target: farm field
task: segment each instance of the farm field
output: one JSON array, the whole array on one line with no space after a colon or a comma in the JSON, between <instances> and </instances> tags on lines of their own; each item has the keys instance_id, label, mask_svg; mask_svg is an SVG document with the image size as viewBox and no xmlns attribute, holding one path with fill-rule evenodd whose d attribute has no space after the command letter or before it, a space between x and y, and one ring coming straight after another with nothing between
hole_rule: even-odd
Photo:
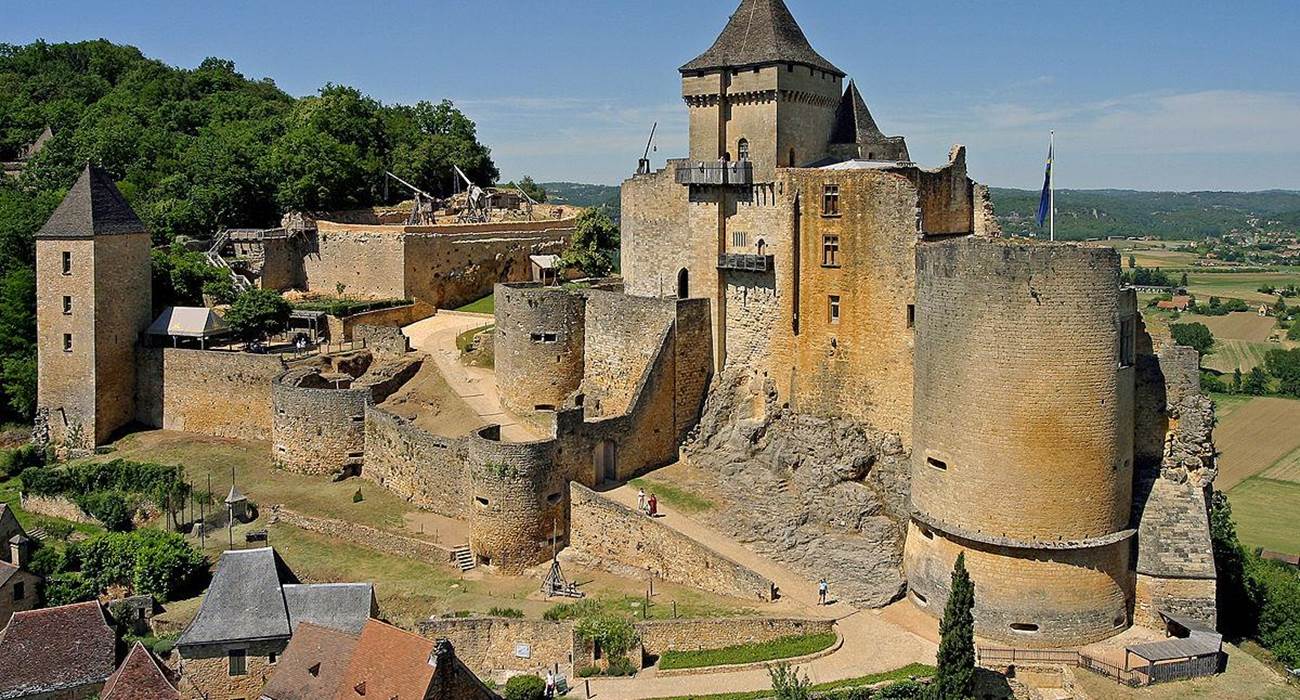
<instances>
[{"instance_id":1,"label":"farm field","mask_svg":"<svg viewBox=\"0 0 1300 700\"><path fill-rule=\"evenodd\" d=\"M1214 351L1202 359L1202 367L1224 374L1231 374L1239 367L1244 374L1257 366L1262 366L1269 350L1281 348L1281 344L1262 342L1251 342L1239 340L1219 338L1216 333Z\"/></svg>"},{"instance_id":2,"label":"farm field","mask_svg":"<svg viewBox=\"0 0 1300 700\"><path fill-rule=\"evenodd\" d=\"M1248 479L1232 488L1228 493L1240 541L1249 548L1260 547L1285 553L1300 553L1300 483L1277 480L1256 476Z\"/></svg>"},{"instance_id":3,"label":"farm field","mask_svg":"<svg viewBox=\"0 0 1300 700\"><path fill-rule=\"evenodd\" d=\"M1293 483L1300 484L1300 449L1297 449L1276 462L1261 474L1262 477L1279 481L1288 481Z\"/></svg>"},{"instance_id":4,"label":"farm field","mask_svg":"<svg viewBox=\"0 0 1300 700\"><path fill-rule=\"evenodd\" d=\"M1265 284L1284 287L1289 284L1300 284L1300 269L1291 268L1276 272L1226 273L1203 272L1198 270L1188 271L1188 291L1197 297L1198 302L1208 301L1210 296L1237 298L1250 303L1272 303L1276 301L1276 296L1259 292L1258 288Z\"/></svg>"},{"instance_id":5,"label":"farm field","mask_svg":"<svg viewBox=\"0 0 1300 700\"><path fill-rule=\"evenodd\" d=\"M1261 316L1253 312L1236 312L1223 316L1197 316L1196 320L1208 327L1216 339L1220 338L1254 342L1266 342L1277 324L1275 316Z\"/></svg>"},{"instance_id":6,"label":"farm field","mask_svg":"<svg viewBox=\"0 0 1300 700\"><path fill-rule=\"evenodd\" d=\"M1300 448L1300 408L1300 401L1274 397L1259 397L1237 407L1221 419L1215 431L1215 442L1220 452L1219 475L1216 485L1219 490L1228 491L1238 484L1270 468L1280 460ZM1300 503L1297 503L1296 513L1300 513Z\"/></svg>"},{"instance_id":7,"label":"farm field","mask_svg":"<svg viewBox=\"0 0 1300 700\"><path fill-rule=\"evenodd\" d=\"M1218 477L1214 487L1228 494L1241 541L1248 547L1260 547L1288 553L1300 553L1300 429L1300 401L1271 397L1255 398L1215 394L1216 411L1219 421L1214 438L1220 452Z\"/></svg>"}]
</instances>

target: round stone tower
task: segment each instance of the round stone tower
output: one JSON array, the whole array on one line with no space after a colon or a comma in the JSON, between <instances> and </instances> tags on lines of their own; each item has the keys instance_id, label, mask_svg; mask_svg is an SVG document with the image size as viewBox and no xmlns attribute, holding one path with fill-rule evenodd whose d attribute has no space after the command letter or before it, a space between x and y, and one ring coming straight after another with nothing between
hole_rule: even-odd
<instances>
[{"instance_id":1,"label":"round stone tower","mask_svg":"<svg viewBox=\"0 0 1300 700\"><path fill-rule=\"evenodd\" d=\"M468 443L466 466L472 500L469 515L471 549L481 564L492 566L505 573L517 574L529 567L546 561L552 554L551 538L553 534L562 539L567 530L567 481L559 470L555 469L556 445L554 440L522 443L502 442L499 426L488 426L471 436Z\"/></svg>"},{"instance_id":2,"label":"round stone tower","mask_svg":"<svg viewBox=\"0 0 1300 700\"><path fill-rule=\"evenodd\" d=\"M914 436L911 493L914 516L907 535L905 563L911 600L938 615L943 609L954 559L963 550L976 585L976 633L1021 646L1083 645L1127 627L1132 588L1130 569L1135 312L1133 295L1119 290L1120 256L1111 248L967 238L918 246L917 261Z\"/></svg>"},{"instance_id":3,"label":"round stone tower","mask_svg":"<svg viewBox=\"0 0 1300 700\"><path fill-rule=\"evenodd\" d=\"M495 290L495 368L502 401L506 408L517 413L528 413L537 410L551 410L562 405L582 382L584 370L584 350L585 296L560 288L526 284L498 284Z\"/></svg>"}]
</instances>

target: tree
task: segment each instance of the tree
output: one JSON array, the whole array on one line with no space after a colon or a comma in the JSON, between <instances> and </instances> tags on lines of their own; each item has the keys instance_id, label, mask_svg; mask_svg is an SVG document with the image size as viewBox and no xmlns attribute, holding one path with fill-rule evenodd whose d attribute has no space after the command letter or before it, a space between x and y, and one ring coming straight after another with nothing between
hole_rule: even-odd
<instances>
[{"instance_id":1,"label":"tree","mask_svg":"<svg viewBox=\"0 0 1300 700\"><path fill-rule=\"evenodd\" d=\"M1130 254L1128 258L1128 266L1130 270L1136 268L1136 259L1134 255Z\"/></svg>"},{"instance_id":2,"label":"tree","mask_svg":"<svg viewBox=\"0 0 1300 700\"><path fill-rule=\"evenodd\" d=\"M935 697L944 700L958 700L972 697L975 667L973 607L975 603L975 586L966 569L963 551L958 557L953 568L950 591L940 626L941 638L937 658L937 668L933 684Z\"/></svg>"},{"instance_id":3,"label":"tree","mask_svg":"<svg viewBox=\"0 0 1300 700\"><path fill-rule=\"evenodd\" d=\"M1201 323L1174 324L1170 326L1172 336L1176 344L1194 348L1203 356L1213 352L1214 338L1208 327Z\"/></svg>"},{"instance_id":4,"label":"tree","mask_svg":"<svg viewBox=\"0 0 1300 700\"><path fill-rule=\"evenodd\" d=\"M1236 394L1242 393L1243 379L1241 368L1237 366L1234 370L1231 386L1231 393Z\"/></svg>"},{"instance_id":5,"label":"tree","mask_svg":"<svg viewBox=\"0 0 1300 700\"><path fill-rule=\"evenodd\" d=\"M286 328L292 308L289 303L276 292L254 288L243 292L235 299L225 317L232 330L240 337L246 340L260 339L278 332Z\"/></svg>"},{"instance_id":6,"label":"tree","mask_svg":"<svg viewBox=\"0 0 1300 700\"><path fill-rule=\"evenodd\" d=\"M1179 286L1185 288L1188 284L1188 276L1186 272L1182 272L1180 279Z\"/></svg>"},{"instance_id":7,"label":"tree","mask_svg":"<svg viewBox=\"0 0 1300 700\"><path fill-rule=\"evenodd\" d=\"M619 245L619 230L609 216L599 209L586 209L578 216L569 248L561 255L561 264L567 267L577 267L588 277L605 277L613 271L613 256Z\"/></svg>"},{"instance_id":8,"label":"tree","mask_svg":"<svg viewBox=\"0 0 1300 700\"><path fill-rule=\"evenodd\" d=\"M1279 380L1279 393L1300 398L1300 347L1288 350L1274 349L1269 351L1265 357L1265 367L1268 373Z\"/></svg>"},{"instance_id":9,"label":"tree","mask_svg":"<svg viewBox=\"0 0 1300 700\"><path fill-rule=\"evenodd\" d=\"M1216 589L1216 606L1222 631L1231 638L1238 639L1253 635L1255 630L1254 612L1246 582L1245 565L1247 554L1239 542L1232 516L1231 506L1226 495L1216 490L1212 495L1209 517L1212 546L1218 582Z\"/></svg>"},{"instance_id":10,"label":"tree","mask_svg":"<svg viewBox=\"0 0 1300 700\"><path fill-rule=\"evenodd\" d=\"M1287 329L1287 340L1300 340L1300 319L1292 322L1291 326Z\"/></svg>"},{"instance_id":11,"label":"tree","mask_svg":"<svg viewBox=\"0 0 1300 700\"><path fill-rule=\"evenodd\" d=\"M545 189L536 183L531 176L525 176L517 183L511 182L510 185L516 186L531 198L535 203L545 203L547 200L547 193Z\"/></svg>"},{"instance_id":12,"label":"tree","mask_svg":"<svg viewBox=\"0 0 1300 700\"><path fill-rule=\"evenodd\" d=\"M811 682L806 675L800 676L797 666L792 668L788 663L783 662L771 666L768 670L776 700L808 700L811 696Z\"/></svg>"},{"instance_id":13,"label":"tree","mask_svg":"<svg viewBox=\"0 0 1300 700\"><path fill-rule=\"evenodd\" d=\"M1256 396L1261 396L1269 393L1269 379L1267 373L1260 367L1257 366L1252 368L1243 383L1243 392L1249 395Z\"/></svg>"}]
</instances>

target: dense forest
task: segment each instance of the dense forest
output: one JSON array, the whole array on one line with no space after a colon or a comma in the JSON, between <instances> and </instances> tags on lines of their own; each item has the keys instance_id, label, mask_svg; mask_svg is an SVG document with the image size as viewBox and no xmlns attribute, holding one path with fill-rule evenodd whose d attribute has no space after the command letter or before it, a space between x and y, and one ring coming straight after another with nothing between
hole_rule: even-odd
<instances>
[{"instance_id":1,"label":"dense forest","mask_svg":"<svg viewBox=\"0 0 1300 700\"><path fill-rule=\"evenodd\" d=\"M1056 230L1058 238L1069 239L1103 238L1109 236L1153 236L1164 239L1193 240L1219 236L1232 231L1300 231L1300 192L1282 191L1247 192L1150 192L1126 190L1057 190L1056 195ZM991 196L1000 222L1007 233L1028 234L1040 231L1034 220L1039 207L1040 191L992 188Z\"/></svg>"},{"instance_id":2,"label":"dense forest","mask_svg":"<svg viewBox=\"0 0 1300 700\"><path fill-rule=\"evenodd\" d=\"M16 178L0 178L0 418L26 420L35 403L34 235L87 162L101 165L111 173L160 246L184 237L206 238L221 227L273 225L286 210L332 210L384 203L386 169L436 195L448 194L453 188L451 164L459 165L475 182L494 183L499 175L488 148L478 141L475 124L450 102L385 105L353 88L328 83L315 95L295 99L268 79L249 80L229 61L210 57L194 70L172 67L143 55L138 49L99 40L60 44L0 45L0 162L13 160L49 126L54 135ZM155 261L179 270L195 261L155 256ZM391 201L407 197L403 189L391 188Z\"/></svg>"}]
</instances>

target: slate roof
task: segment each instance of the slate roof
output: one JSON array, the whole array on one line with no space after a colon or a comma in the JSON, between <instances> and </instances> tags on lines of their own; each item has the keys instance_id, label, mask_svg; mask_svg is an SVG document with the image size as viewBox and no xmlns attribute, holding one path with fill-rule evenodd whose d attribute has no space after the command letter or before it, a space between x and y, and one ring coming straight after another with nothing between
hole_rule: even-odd
<instances>
[{"instance_id":1,"label":"slate roof","mask_svg":"<svg viewBox=\"0 0 1300 700\"><path fill-rule=\"evenodd\" d=\"M846 75L814 50L783 0L743 0L718 38L708 50L679 69L683 73L722 68L741 67L775 63L796 63L810 66L841 76Z\"/></svg>"},{"instance_id":2,"label":"slate roof","mask_svg":"<svg viewBox=\"0 0 1300 700\"><path fill-rule=\"evenodd\" d=\"M4 561L0 561L0 586L5 585L9 579L19 571L18 567Z\"/></svg>"},{"instance_id":3,"label":"slate roof","mask_svg":"<svg viewBox=\"0 0 1300 700\"><path fill-rule=\"evenodd\" d=\"M337 695L340 684L358 641L358 636L304 622L299 626L276 666L267 684L262 691L262 696L271 700L323 700Z\"/></svg>"},{"instance_id":4,"label":"slate roof","mask_svg":"<svg viewBox=\"0 0 1300 700\"><path fill-rule=\"evenodd\" d=\"M367 700L371 698L382 698L386 700L421 700L426 696L435 671L429 661L435 642L376 620L370 620L364 627L340 684L336 700Z\"/></svg>"},{"instance_id":5,"label":"slate roof","mask_svg":"<svg viewBox=\"0 0 1300 700\"><path fill-rule=\"evenodd\" d=\"M204 307L167 307L147 329L147 333L151 335L201 338L219 335L230 330L229 325L212 309Z\"/></svg>"},{"instance_id":6,"label":"slate roof","mask_svg":"<svg viewBox=\"0 0 1300 700\"><path fill-rule=\"evenodd\" d=\"M20 698L39 693L52 693L105 681L114 672L116 637L97 601L15 613L0 635L0 700Z\"/></svg>"},{"instance_id":7,"label":"slate roof","mask_svg":"<svg viewBox=\"0 0 1300 700\"><path fill-rule=\"evenodd\" d=\"M142 643L137 641L119 667L107 681L100 696L102 700L181 700L181 695L169 669L164 669Z\"/></svg>"},{"instance_id":8,"label":"slate roof","mask_svg":"<svg viewBox=\"0 0 1300 700\"><path fill-rule=\"evenodd\" d=\"M281 588L282 574L288 569L270 547L227 551L221 555L213 579L196 616L177 641L178 647L230 641L287 638L291 630Z\"/></svg>"},{"instance_id":9,"label":"slate roof","mask_svg":"<svg viewBox=\"0 0 1300 700\"><path fill-rule=\"evenodd\" d=\"M87 166L45 224L36 234L36 238L85 238L96 236L145 232L145 227L115 185L111 176L99 166Z\"/></svg>"},{"instance_id":10,"label":"slate roof","mask_svg":"<svg viewBox=\"0 0 1300 700\"><path fill-rule=\"evenodd\" d=\"M863 143L883 141L886 137L879 129L854 81L850 80L837 111L836 121L831 140L832 143L841 144Z\"/></svg>"},{"instance_id":11,"label":"slate roof","mask_svg":"<svg viewBox=\"0 0 1300 700\"><path fill-rule=\"evenodd\" d=\"M367 583L328 583L324 584L293 584L282 586L291 629L296 630L301 623L308 623L358 635L376 610L373 586Z\"/></svg>"}]
</instances>

